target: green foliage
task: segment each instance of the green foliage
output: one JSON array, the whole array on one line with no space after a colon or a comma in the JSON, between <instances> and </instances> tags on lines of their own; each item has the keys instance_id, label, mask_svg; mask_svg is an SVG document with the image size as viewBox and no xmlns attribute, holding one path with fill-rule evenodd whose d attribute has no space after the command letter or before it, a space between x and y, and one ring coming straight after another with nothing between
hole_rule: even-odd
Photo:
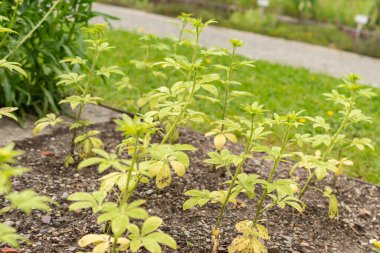
<instances>
[{"instance_id":1,"label":"green foliage","mask_svg":"<svg viewBox=\"0 0 380 253\"><path fill-rule=\"evenodd\" d=\"M245 195L257 206L253 218L235 224L240 235L231 242L228 252L268 252L263 240L271 239L263 222L263 212L278 207L284 209L288 206L302 213L306 206L300 199L314 178L322 181L331 171L336 176L342 174L343 166L349 166L351 162L345 155L346 150L372 148L371 139L358 136L349 139L345 134L347 129L359 123L370 123L370 118L364 115L357 105L360 97L368 99L376 95L371 90L359 84L357 75L350 75L339 88L344 92L334 90L324 95L328 100L332 100L342 116L329 121L320 116L313 117L304 115L304 111L292 111L285 113L270 113L257 101L239 105L245 114L228 114L227 109L234 106L233 99L251 97L249 92L230 90L230 86L240 84L230 77L246 67L253 67L252 62L235 58L235 49L243 44L239 40L231 40L232 54L228 55L226 49L214 48L204 50L199 47L200 36L206 27L215 21L203 21L184 14L180 17L181 28L179 37L169 45L159 44L154 36L144 36L140 39L145 56L144 61L136 60L130 61L147 76L154 77L161 86L152 91L138 90L137 113L134 117L124 115L116 121L117 129L125 137L117 147L117 153L110 153L102 150L102 142L97 137L99 130L84 131L91 122L81 120L81 114L86 104L99 102L100 98L91 95L92 84L102 78L123 78L115 84L117 89L130 89L133 79L125 76L116 65L98 68L97 64L100 53L111 49L110 44L100 37L104 30L104 25L95 25L84 30L92 36L88 41L94 51L92 64L79 57L66 58L61 62L72 71L58 76L58 85L63 85L79 93L61 101L76 111L76 121L71 123L51 114L37 122L35 132L56 124L67 124L74 133L73 143L80 156L85 159L78 165L78 169L95 166L102 175L100 188L93 193L77 192L67 198L73 202L68 209L75 211L90 208L97 217L97 223L105 229L99 234L88 234L78 241L81 247L93 246L93 252L115 252L126 251L137 252L143 248L150 252L162 252L162 244L176 250L177 246L172 237L158 230L163 221L160 217L150 216L144 206L150 204L141 199L135 200L134 195L140 184L154 180L158 189L166 188L176 176L182 177L191 164L187 152L197 150L190 145L172 142L180 139L178 127L193 122L210 122L205 114L197 110L197 99L218 104L220 89L224 92L221 105L222 113L211 125L217 126L206 135L215 135L214 142L217 151L211 152L204 162L216 169L225 169L229 179L213 191L192 189L184 193L188 198L183 205L184 210L210 203L220 205L220 210L212 232L213 252L217 252L220 239L222 221L230 203L236 205L239 197ZM28 192L17 194L9 194L8 198L12 204L10 208L18 208L28 213L33 208L47 209L49 200ZM305 169L310 176L300 192L297 178L277 178L277 167L295 157L299 159L290 172L294 173L297 168ZM271 161L272 167L265 179L254 173L246 173L247 160L253 158L257 152L265 152L264 159ZM338 213L338 201L331 188L326 188L322 195L329 199L329 217L334 218ZM238 136L244 142L244 151L239 154L234 154L224 147L227 140L238 142ZM165 55L157 62L150 57L154 50ZM227 64L212 64L215 59L227 58ZM154 134L162 138L161 143L151 143ZM4 156L10 164L15 153ZM181 49L190 50L190 56L185 53ZM67 162L73 162L71 153ZM4 190L9 189L4 182ZM304 125L311 123L309 129ZM186 40L182 33L187 34Z\"/></svg>"},{"instance_id":2,"label":"green foliage","mask_svg":"<svg viewBox=\"0 0 380 253\"><path fill-rule=\"evenodd\" d=\"M20 192L13 191L12 186L12 178L14 177L21 176L31 169L28 168L16 166L17 157L21 156L23 152L18 150L14 150L14 144L12 143L0 148L0 196L6 200L0 210L0 215L1 215L14 210L20 210L27 214L31 214L32 210L50 211L50 206L48 205L55 202L49 197L39 195L33 191L28 189ZM19 242L26 239L23 236L19 235L15 229L0 222L0 244L7 244L13 247L19 247ZM3 68L6 73L15 71L16 73L27 76L25 72L21 67L21 64L14 62L9 62L5 59L0 60L0 69ZM4 107L0 109L0 119L7 117L17 121L17 117L13 113L19 108L15 107ZM10 32L10 30L4 28L0 30L0 34L6 32ZM10 20L0 15L6 21ZM2 38L4 43L6 36ZM16 5L19 3L17 0Z\"/></svg>"},{"instance_id":3,"label":"green foliage","mask_svg":"<svg viewBox=\"0 0 380 253\"><path fill-rule=\"evenodd\" d=\"M234 80L239 80L241 84L238 90L253 93L254 97L269 110L280 113L296 110L303 109L310 115L321 115L330 126L336 127L334 120L339 108L320 98L321 94L329 92L340 84L341 80L320 74L315 74L303 69L298 69L257 60L253 73L251 68L243 68L233 74ZM131 59L143 57L141 51L122 46L125 40L130 41L132 45L137 44L139 35L123 31L116 31L110 34L112 42L119 45L118 52L109 52L105 58L103 64L119 64L131 81L139 79L139 75L128 63ZM349 170L345 170L345 174L361 178L374 183L380 183L379 173L380 165L375 152L370 149L360 151L352 148L346 150L346 155L351 157L354 164ZM98 85L96 89L96 94L104 96L104 103L111 106L133 111L133 109L124 103L127 97L134 100L139 98L139 94L133 90L120 91L108 85ZM347 136L353 139L359 137L356 135L365 136L373 140L373 145L376 151L380 146L380 129L366 124L358 124L347 129ZM380 118L377 109L380 105L379 100L380 91L376 88L372 91L378 95L369 103L364 100L357 101L357 106L369 115L373 120L373 126L379 124ZM209 116L212 120L220 118L221 112L219 107L202 99L195 99L193 106L200 112ZM187 126L200 131L209 131L209 122L201 123L190 121ZM229 115L240 115L240 104L232 102L229 106ZM213 64L228 65L228 57L209 57ZM162 79L153 79L146 87L147 91L162 86ZM167 56L162 52L152 51L151 57L159 62ZM179 53L191 57L191 50L184 46L177 48ZM268 139L269 144L280 139L280 132L276 131ZM252 97L245 96L238 99L241 104L252 104ZM171 76L172 83L182 79L181 73L174 72ZM306 124L306 134L315 134L311 124ZM306 142L303 147L305 153L313 152L312 148ZM224 93L221 86L216 83L220 95ZM171 40L158 40L170 45ZM303 99L299 99L299 94L303 94ZM246 59L241 57L235 56L239 59ZM200 95L207 95L203 91ZM299 119L304 122L308 119Z\"/></svg>"},{"instance_id":4,"label":"green foliage","mask_svg":"<svg viewBox=\"0 0 380 253\"><path fill-rule=\"evenodd\" d=\"M311 181L316 177L317 180L322 180L331 172L337 176L342 174L343 165L352 165L352 162L345 156L346 150L354 148L362 151L366 148L373 149L372 141L368 138L347 138L345 131L354 125L366 123L371 123L371 118L364 115L361 110L357 108L357 102L361 99L370 99L377 95L370 89L358 83L360 78L356 75L350 74L339 87L342 91L341 93L336 90L332 90L332 92L323 94L328 100L333 102L335 105L340 107L339 114L343 115L339 119L339 127L334 129L330 127L322 117L307 117L307 119L313 123L313 128L317 130L315 135L308 137L307 141L311 144L313 148L322 148L322 152L318 151L313 155L304 155L302 152L297 155L301 158L292 170L291 173L297 168L305 168L309 176L298 197L301 198L307 189ZM329 209L329 214L330 218L336 217L338 206L336 198L332 193L331 188L324 191L324 196L329 198L330 202ZM334 149L338 149L337 157L334 157Z\"/></svg>"},{"instance_id":5,"label":"green foliage","mask_svg":"<svg viewBox=\"0 0 380 253\"><path fill-rule=\"evenodd\" d=\"M24 239L21 235L17 234L16 230L13 228L3 224L4 223L0 223L0 242L6 243L14 247L19 247L19 241L23 240Z\"/></svg>"},{"instance_id":6,"label":"green foliage","mask_svg":"<svg viewBox=\"0 0 380 253\"><path fill-rule=\"evenodd\" d=\"M146 183L155 176L157 188L165 188L171 181L170 167L180 176L184 175L186 169L189 165L189 159L184 151L195 151L193 147L189 145L154 144L150 143L152 136L157 130L158 123L147 114L132 118L124 114L121 119L115 121L118 126L117 130L123 133L125 138L119 146L119 154L110 154L101 149L91 149L98 156L88 158L78 164L78 170L97 164L99 173L109 172L100 179L101 183L100 190L92 193L77 192L69 196L69 200L74 202L68 209L73 210L91 208L93 213L98 215L97 224L105 223L108 231L113 237L107 234L97 235L92 234L84 236L79 242L79 246L95 245L93 252L110 252L114 253L129 249L132 252L137 252L140 248L144 248L150 252L161 252L160 243L176 250L176 244L173 238L162 232L156 231L163 221L157 217L149 217L148 213L144 208L145 200L129 201L140 183ZM141 229L132 221L136 220L144 220ZM131 156L126 158L119 157L125 152Z\"/></svg>"},{"instance_id":7,"label":"green foliage","mask_svg":"<svg viewBox=\"0 0 380 253\"><path fill-rule=\"evenodd\" d=\"M1 30L0 43L1 50L0 57L0 66L8 68L11 72L1 70L1 79L0 106L17 106L20 110L19 114L35 113L41 116L50 111L58 113L59 109L58 102L63 95L62 90L55 85L54 77L62 72L59 62L65 55L85 57L85 53L80 29L95 14L91 10L92 0L76 0L62 1L49 0L37 1L32 0L16 1L7 0L1 2L0 15L3 26Z\"/></svg>"},{"instance_id":8,"label":"green foliage","mask_svg":"<svg viewBox=\"0 0 380 253\"><path fill-rule=\"evenodd\" d=\"M79 94L69 96L59 101L59 104L68 104L75 113L75 120L72 122L66 122L63 118L59 117L52 113L49 114L35 122L35 127L33 131L34 136L48 126L55 126L58 124L64 124L69 126L73 134L70 152L65 159L65 166L67 167L75 162L75 155L77 154L82 158L87 158L93 156L92 149L99 149L103 147L103 142L96 136L101 132L94 130L87 131L86 128L92 124L92 121L82 120L81 118L86 106L90 104L98 104L102 99L91 94L94 85L106 78L110 78L111 75L124 76L123 72L115 66L104 66L98 67L98 60L102 52L112 49L108 42L102 37L108 24L96 24L83 29L90 37L85 41L89 44L88 48L93 51L93 58L91 62L87 60L83 59L79 56L67 57L60 61L69 72L57 76L58 81L56 86L65 86L74 93Z\"/></svg>"},{"instance_id":9,"label":"green foliage","mask_svg":"<svg viewBox=\"0 0 380 253\"><path fill-rule=\"evenodd\" d=\"M143 247L150 252L155 252L159 253L162 251L159 244L165 245L175 250L177 247L176 243L173 238L165 233L161 232L156 232L162 222L161 218L153 216L147 219L146 219L141 228L141 230L135 225L131 224L128 228L131 233L129 236L130 240L130 248L132 252L136 252L142 247Z\"/></svg>"}]
</instances>

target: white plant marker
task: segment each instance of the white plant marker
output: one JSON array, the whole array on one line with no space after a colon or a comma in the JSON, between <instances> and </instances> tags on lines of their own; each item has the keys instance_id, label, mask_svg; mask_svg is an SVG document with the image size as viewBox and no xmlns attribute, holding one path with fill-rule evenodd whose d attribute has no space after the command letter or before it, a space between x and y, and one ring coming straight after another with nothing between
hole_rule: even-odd
<instances>
[{"instance_id":1,"label":"white plant marker","mask_svg":"<svg viewBox=\"0 0 380 253\"><path fill-rule=\"evenodd\" d=\"M260 12L261 17L265 16L264 15L265 10L269 5L269 0L257 0L257 3L260 8L261 11Z\"/></svg>"},{"instance_id":2,"label":"white plant marker","mask_svg":"<svg viewBox=\"0 0 380 253\"><path fill-rule=\"evenodd\" d=\"M359 14L355 16L355 21L357 25L356 30L355 37L358 38L359 38L363 27L365 25L368 23L368 17L367 15Z\"/></svg>"}]
</instances>

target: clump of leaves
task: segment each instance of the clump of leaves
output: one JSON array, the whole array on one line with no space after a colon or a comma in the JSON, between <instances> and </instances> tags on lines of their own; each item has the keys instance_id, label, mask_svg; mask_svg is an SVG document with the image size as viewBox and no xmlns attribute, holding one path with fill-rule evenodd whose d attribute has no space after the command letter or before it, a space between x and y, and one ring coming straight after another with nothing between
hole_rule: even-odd
<instances>
[{"instance_id":1,"label":"clump of leaves","mask_svg":"<svg viewBox=\"0 0 380 253\"><path fill-rule=\"evenodd\" d=\"M220 79L218 74L205 74L209 63L205 59L211 55L219 55L223 54L222 50L215 48L211 48L207 50L200 50L199 42L201 34L208 25L215 22L213 19L203 23L202 19L186 17L186 22L192 26L192 30L185 30L185 32L193 35L194 39L193 41L182 39L180 44L176 44L190 47L192 51L191 60L182 55L174 55L170 57L166 57L163 61L154 64L159 65L166 69L180 73L183 79L170 86L166 85L157 89L148 97L152 110L151 114L155 116L165 127L165 133L161 143L163 144L174 141L178 138L178 126L183 125L189 122L203 122L205 118L204 113L190 109L195 98L206 99L210 97L198 94L202 89L215 97L218 93L217 88L211 83Z\"/></svg>"},{"instance_id":2,"label":"clump of leaves","mask_svg":"<svg viewBox=\"0 0 380 253\"><path fill-rule=\"evenodd\" d=\"M237 128L241 135L245 137L245 149L243 153L239 155L232 154L227 149L223 149L219 152L212 152L208 154L210 159L205 160L206 163L211 164L217 169L224 168L227 172L231 179L224 183L230 186L225 190L219 190L211 192L207 190L191 190L184 193L191 198L184 203L184 210L188 209L196 205L202 206L209 202L214 203L221 203L221 208L212 234L213 244L213 252L217 252L219 243L220 232L220 226L223 219L227 204L230 202L236 204L236 199L240 193L244 193L250 199L258 202L255 216L252 221L242 221L236 225L238 231L244 234L234 240L229 248L229 252L266 252L266 248L261 241L263 239L268 240L269 236L265 227L260 224L262 213L277 206L283 208L288 205L302 212L304 204L295 197L294 195L298 186L292 179L274 179L275 172L280 162L291 156L285 152L290 140L292 130L302 124L298 122L301 112L296 113L294 112L282 116L275 114L273 119L263 118L264 110L262 105L255 103L243 106L248 118L241 118L240 123ZM261 179L259 175L245 173L243 168L247 159L253 159L252 152L267 152L266 159L273 160L273 166L267 179ZM259 144L271 131L266 130L267 127L280 127L284 133L280 148L276 146L270 148ZM264 189L261 198L257 197L255 189L260 186ZM264 204L268 197L271 199L271 203ZM234 167L236 168L235 173L230 170Z\"/></svg>"},{"instance_id":3,"label":"clump of leaves","mask_svg":"<svg viewBox=\"0 0 380 253\"><path fill-rule=\"evenodd\" d=\"M0 148L0 195L6 200L0 210L0 215L3 215L14 210L19 210L29 215L34 210L50 211L50 207L49 204L54 202L48 197L39 195L33 191L28 189L21 191L13 191L11 177L23 176L22 175L31 169L24 167L15 165L17 157L23 154L23 152L18 150L14 150L14 144L10 144ZM14 247L19 247L19 241L26 240L24 237L17 233L16 229L0 222L0 244L4 243ZM26 72L22 69L21 64L14 62L10 62L5 58L0 61L0 70L4 69L8 72L14 72L26 78ZM0 109L0 119L7 117L17 121L17 117L13 113L19 108L13 107L4 107ZM0 44L5 43L9 33L17 33L9 28L0 28L0 34L4 35ZM15 10L20 2L21 1L16 1ZM8 18L2 16L3 20L10 21ZM13 20L16 16L16 10L12 19Z\"/></svg>"},{"instance_id":4,"label":"clump of leaves","mask_svg":"<svg viewBox=\"0 0 380 253\"><path fill-rule=\"evenodd\" d=\"M92 149L97 149L102 148L103 142L97 136L101 132L94 130L87 131L87 127L93 124L91 121L82 119L82 115L87 104L98 104L103 98L93 96L91 93L92 86L104 78L108 78L112 75L124 76L123 72L116 66L97 66L99 58L103 52L112 49L108 42L103 37L107 24L96 24L82 30L88 34L89 38L86 42L90 45L89 49L93 51L93 56L92 63L78 56L65 58L61 62L69 72L61 74L57 76L58 81L57 86L65 86L75 94L67 97L60 101L60 104L68 104L75 113L74 122L69 122L51 113L45 117L40 119L35 123L35 127L33 131L34 136L48 126L55 126L59 124L63 124L68 126L72 132L71 148L65 159L65 163L66 167L74 163L75 152L82 158L86 158L92 156Z\"/></svg>"},{"instance_id":5,"label":"clump of leaves","mask_svg":"<svg viewBox=\"0 0 380 253\"><path fill-rule=\"evenodd\" d=\"M351 138L346 135L347 130L357 124L364 123L371 123L371 119L363 114L361 110L356 107L358 99L365 98L369 99L375 96L371 89L359 84L359 76L352 74L342 81L345 82L338 87L343 91L332 90L332 92L324 94L328 101L333 101L335 105L341 108L339 112L342 115L339 120L339 127L335 129L328 124L324 118L319 116L315 117L306 117L312 124L317 133L316 135L304 134L297 137L305 143L310 143L314 149L318 149L315 154L309 155L302 152L295 153L299 158L299 162L295 164L290 173L292 174L296 168L300 168L305 169L308 174L307 180L299 194L299 199L303 196L310 184L314 179L319 180L325 179L329 172L333 173L334 177L342 175L344 166L350 166L354 163L345 156L345 152L350 149L364 150L365 148L374 149L370 139L358 137ZM323 191L323 196L329 199L329 214L330 218L334 218L338 212L338 203L336 197L334 196L331 188L327 188Z\"/></svg>"},{"instance_id":6,"label":"clump of leaves","mask_svg":"<svg viewBox=\"0 0 380 253\"><path fill-rule=\"evenodd\" d=\"M0 106L15 106L19 108L18 114L23 116L32 113L42 116L51 111L56 113L60 110L58 102L63 96L62 90L55 85L54 77L61 72L59 60L66 55L76 55L85 56L82 34L79 29L87 24L88 20L96 15L92 10L92 0L46 0L42 1L28 0L7 0L1 1L0 14L1 18L0 59L6 60L10 62L17 62L26 67L23 71L27 78L12 72L0 70L1 89L0 96Z\"/></svg>"},{"instance_id":7,"label":"clump of leaves","mask_svg":"<svg viewBox=\"0 0 380 253\"><path fill-rule=\"evenodd\" d=\"M107 225L104 233L99 235L87 235L79 241L79 246L95 245L93 252L117 252L129 250L136 253L140 248L144 248L150 252L161 252L161 245L165 245L176 250L176 243L172 237L158 230L163 220L158 217L149 217L148 213L143 207L145 200L130 201L139 184L146 183L155 178L157 187L161 189L169 185L172 177L171 169L179 176L183 176L189 164L189 158L183 151L196 150L189 145L151 144L152 136L159 130L158 124L149 114L131 117L123 115L122 119L116 120L117 130L123 133L125 138L118 147L118 154L109 153L100 149L92 149L97 156L84 160L78 165L78 169L91 166L97 165L100 173L111 170L113 171L100 178L101 185L99 191L88 193L75 193L69 196L69 200L74 201L70 206L70 210L74 210L86 208L91 208L94 214L98 214L97 223ZM132 220L144 220L140 229ZM123 154L127 154L129 158L122 158Z\"/></svg>"}]
</instances>

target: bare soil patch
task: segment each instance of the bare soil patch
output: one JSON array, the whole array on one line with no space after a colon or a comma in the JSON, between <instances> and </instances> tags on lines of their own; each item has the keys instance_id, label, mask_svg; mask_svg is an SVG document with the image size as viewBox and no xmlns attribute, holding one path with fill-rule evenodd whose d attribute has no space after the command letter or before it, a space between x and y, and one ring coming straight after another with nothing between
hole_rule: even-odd
<instances>
[{"instance_id":1,"label":"bare soil patch","mask_svg":"<svg viewBox=\"0 0 380 253\"><path fill-rule=\"evenodd\" d=\"M32 216L27 217L16 210L0 218L30 239L30 245L22 244L21 253L36 252L78 252L77 240L82 236L89 233L100 233L100 228L96 223L96 217L92 215L90 210L71 212L67 210L69 203L66 199L68 195L77 191L92 192L98 188L100 176L95 168L89 168L79 171L74 168L66 169L63 165L63 159L69 146L70 136L66 130L59 129L52 134L17 142L17 148L27 152L19 159L19 164L30 167L34 170L14 180L14 190L21 190L25 188L33 188L36 192L50 196L60 203L50 214L35 211ZM342 176L338 181L336 193L341 205L339 217L333 220L328 219L328 202L317 192L309 190L304 199L308 207L303 214L294 213L289 209L275 209L266 213L271 240L268 244L269 252L334 252L351 253L370 252L369 239L380 237L380 187ZM164 221L162 229L172 235L177 241L179 248L176 252L202 253L211 251L210 233L219 210L217 205L207 205L201 209L195 208L188 211L182 211L182 204L186 199L182 192L193 188L213 190L222 187L221 183L228 179L222 170L213 170L202 162L213 148L212 141L201 134L187 129L182 129L179 142L194 145L199 151L189 153L191 164L185 176L181 178L174 176L170 186L160 191L152 184L144 185L137 190L136 198L147 199L146 207L150 214L162 217ZM239 221L252 218L255 211L255 205L247 199L242 198L238 207L229 206L223 224L222 241L219 252L227 252L227 247L236 234L234 224ZM102 131L101 139L105 142L107 151L112 151L121 140L120 133L116 132L114 122L96 124L94 128ZM262 159L260 153L245 166L247 172L254 172L266 176L272 163ZM286 177L291 164L281 164L277 177ZM230 150L236 153L243 151L240 145L228 145ZM332 184L332 180L328 179L323 184ZM166 248L163 252L172 252ZM306 175L300 174L301 179Z\"/></svg>"}]
</instances>

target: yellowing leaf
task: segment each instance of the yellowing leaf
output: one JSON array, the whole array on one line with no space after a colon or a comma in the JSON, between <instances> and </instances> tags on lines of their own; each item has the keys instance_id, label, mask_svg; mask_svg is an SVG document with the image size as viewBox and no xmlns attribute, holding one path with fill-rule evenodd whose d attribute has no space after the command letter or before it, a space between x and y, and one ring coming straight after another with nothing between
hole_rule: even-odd
<instances>
[{"instance_id":1,"label":"yellowing leaf","mask_svg":"<svg viewBox=\"0 0 380 253\"><path fill-rule=\"evenodd\" d=\"M224 134L219 134L214 137L214 143L215 147L217 150L221 150L225 144L226 142L226 138Z\"/></svg>"},{"instance_id":2,"label":"yellowing leaf","mask_svg":"<svg viewBox=\"0 0 380 253\"><path fill-rule=\"evenodd\" d=\"M332 194L332 190L330 187L326 187L324 192L323 195L329 199L329 215L330 219L332 219L336 216L338 215L339 209L339 204L337 199L333 193Z\"/></svg>"},{"instance_id":3,"label":"yellowing leaf","mask_svg":"<svg viewBox=\"0 0 380 253\"><path fill-rule=\"evenodd\" d=\"M254 226L252 221L247 220L237 223L235 226L238 231L243 234L233 240L231 244L228 248L228 253L235 253L239 252L246 253L267 253L267 249L260 239L269 240L270 238L267 230L263 225L257 224Z\"/></svg>"},{"instance_id":4,"label":"yellowing leaf","mask_svg":"<svg viewBox=\"0 0 380 253\"><path fill-rule=\"evenodd\" d=\"M110 236L105 234L97 235L99 234L89 234L84 236L78 241L78 245L81 247L85 247L92 244L99 244L99 243L108 241Z\"/></svg>"},{"instance_id":5,"label":"yellowing leaf","mask_svg":"<svg viewBox=\"0 0 380 253\"><path fill-rule=\"evenodd\" d=\"M162 189L170 184L171 180L171 172L169 168L165 163L161 168L159 172L156 176L156 184L159 189Z\"/></svg>"},{"instance_id":6,"label":"yellowing leaf","mask_svg":"<svg viewBox=\"0 0 380 253\"><path fill-rule=\"evenodd\" d=\"M170 161L170 164L177 175L181 177L185 174L185 166L181 163L177 161Z\"/></svg>"},{"instance_id":7,"label":"yellowing leaf","mask_svg":"<svg viewBox=\"0 0 380 253\"><path fill-rule=\"evenodd\" d=\"M99 234L89 234L84 236L78 241L78 245L81 247L86 247L92 245L96 246L92 249L92 253L103 253L107 252L110 247L114 242L114 238L110 237L109 235L103 234L97 235ZM119 247L119 250L126 251L129 247L129 243L130 243L129 239L125 238L118 238L117 243Z\"/></svg>"},{"instance_id":8,"label":"yellowing leaf","mask_svg":"<svg viewBox=\"0 0 380 253\"><path fill-rule=\"evenodd\" d=\"M234 143L237 143L238 140L237 139L236 135L235 135L231 133L226 133L224 134L227 139Z\"/></svg>"}]
</instances>

